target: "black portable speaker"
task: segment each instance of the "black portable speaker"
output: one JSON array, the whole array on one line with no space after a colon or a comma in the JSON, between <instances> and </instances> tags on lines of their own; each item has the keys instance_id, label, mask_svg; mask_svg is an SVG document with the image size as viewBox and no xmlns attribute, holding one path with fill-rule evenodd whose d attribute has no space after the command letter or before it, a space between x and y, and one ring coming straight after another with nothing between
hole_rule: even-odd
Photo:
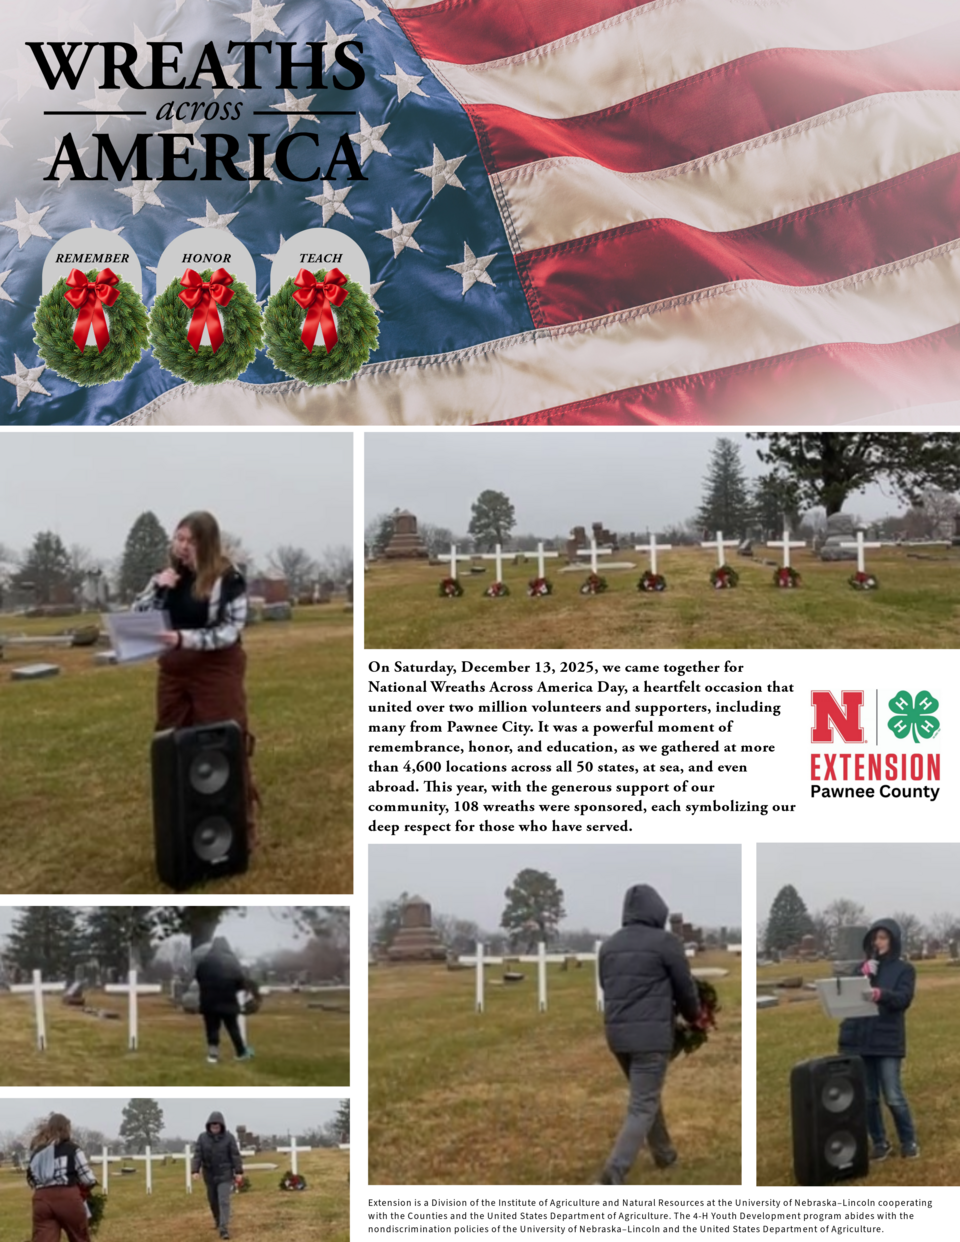
<instances>
[{"instance_id":1,"label":"black portable speaker","mask_svg":"<svg viewBox=\"0 0 960 1242\"><path fill-rule=\"evenodd\" d=\"M842 1180L865 1177L868 1173L869 1161L864 1064L857 1056L829 1056L796 1064L791 1071L790 1083L794 1170L798 1185L819 1186Z\"/></svg>"},{"instance_id":2,"label":"black portable speaker","mask_svg":"<svg viewBox=\"0 0 960 1242\"><path fill-rule=\"evenodd\" d=\"M165 730L154 735L151 751L155 851L157 872L165 884L180 891L212 878L246 871L248 864L247 826L243 758L243 734L239 725L232 721L188 728Z\"/></svg>"}]
</instances>

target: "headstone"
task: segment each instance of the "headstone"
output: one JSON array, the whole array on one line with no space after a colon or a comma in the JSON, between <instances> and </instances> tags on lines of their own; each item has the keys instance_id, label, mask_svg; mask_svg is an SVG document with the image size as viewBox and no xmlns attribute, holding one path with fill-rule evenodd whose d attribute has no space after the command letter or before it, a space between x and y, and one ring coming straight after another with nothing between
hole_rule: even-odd
<instances>
[{"instance_id":1,"label":"headstone","mask_svg":"<svg viewBox=\"0 0 960 1242\"><path fill-rule=\"evenodd\" d=\"M401 925L387 951L387 958L393 962L433 962L446 960L446 952L439 934L432 925L432 914L430 905L420 897L413 897L406 903L401 914Z\"/></svg>"},{"instance_id":2,"label":"headstone","mask_svg":"<svg viewBox=\"0 0 960 1242\"><path fill-rule=\"evenodd\" d=\"M264 622L273 621L292 621L292 607L289 601L264 604L262 611L262 618Z\"/></svg>"},{"instance_id":3,"label":"headstone","mask_svg":"<svg viewBox=\"0 0 960 1242\"><path fill-rule=\"evenodd\" d=\"M262 581L262 596L265 604L268 605L288 603L290 598L289 586L286 579L267 578Z\"/></svg>"},{"instance_id":4,"label":"headstone","mask_svg":"<svg viewBox=\"0 0 960 1242\"><path fill-rule=\"evenodd\" d=\"M393 531L389 542L383 554L386 559L427 559L429 554L417 530L417 517L410 512L397 510L392 516Z\"/></svg>"},{"instance_id":5,"label":"headstone","mask_svg":"<svg viewBox=\"0 0 960 1242\"><path fill-rule=\"evenodd\" d=\"M15 681L34 681L57 676L61 671L59 665L38 663L36 664L20 666L11 670L11 679Z\"/></svg>"},{"instance_id":6,"label":"headstone","mask_svg":"<svg viewBox=\"0 0 960 1242\"><path fill-rule=\"evenodd\" d=\"M108 666L117 664L117 653L112 649L95 653L93 662L95 666Z\"/></svg>"},{"instance_id":7,"label":"headstone","mask_svg":"<svg viewBox=\"0 0 960 1242\"><path fill-rule=\"evenodd\" d=\"M78 980L69 985L62 997L63 1003L69 1006L82 1007L84 1003L83 986Z\"/></svg>"},{"instance_id":8,"label":"headstone","mask_svg":"<svg viewBox=\"0 0 960 1242\"><path fill-rule=\"evenodd\" d=\"M853 925L837 928L835 943L835 959L832 964L833 972L835 976L845 976L854 973L864 961L864 951L863 942L869 930L868 926Z\"/></svg>"},{"instance_id":9,"label":"headstone","mask_svg":"<svg viewBox=\"0 0 960 1242\"><path fill-rule=\"evenodd\" d=\"M199 986L194 979L188 986L183 994L181 1001L181 1006L184 1012L190 1014L198 1014L200 1001Z\"/></svg>"},{"instance_id":10,"label":"headstone","mask_svg":"<svg viewBox=\"0 0 960 1242\"><path fill-rule=\"evenodd\" d=\"M827 518L825 540L819 550L820 559L824 561L843 561L856 559L856 549L843 546L854 539L856 531L855 520L850 514L838 513Z\"/></svg>"}]
</instances>

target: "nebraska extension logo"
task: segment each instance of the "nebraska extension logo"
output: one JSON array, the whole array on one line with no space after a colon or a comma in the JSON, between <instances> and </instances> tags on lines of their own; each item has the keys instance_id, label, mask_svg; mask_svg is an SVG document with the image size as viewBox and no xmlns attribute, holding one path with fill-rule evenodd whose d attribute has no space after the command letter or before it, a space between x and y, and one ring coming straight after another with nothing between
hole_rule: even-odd
<instances>
[{"instance_id":1,"label":"nebraska extension logo","mask_svg":"<svg viewBox=\"0 0 960 1242\"><path fill-rule=\"evenodd\" d=\"M813 752L810 758L811 797L873 797L878 792L880 797L938 799L940 777L940 753L913 750L897 752L880 750L880 691L874 691L873 716L875 750ZM818 746L844 744L869 747L867 732L869 726L864 717L866 694L861 690L844 690L837 698L832 692L823 690L810 693L814 716L810 741ZM901 690L888 700L884 717L887 729L902 743L920 746L935 739L940 732L939 702L929 691L921 690L915 693Z\"/></svg>"}]
</instances>

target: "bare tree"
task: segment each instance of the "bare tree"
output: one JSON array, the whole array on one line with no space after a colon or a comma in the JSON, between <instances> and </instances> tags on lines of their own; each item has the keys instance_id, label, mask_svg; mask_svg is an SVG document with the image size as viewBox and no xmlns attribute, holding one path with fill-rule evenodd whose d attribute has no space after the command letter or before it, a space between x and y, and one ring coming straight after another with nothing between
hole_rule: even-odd
<instances>
[{"instance_id":1,"label":"bare tree","mask_svg":"<svg viewBox=\"0 0 960 1242\"><path fill-rule=\"evenodd\" d=\"M840 927L849 926L865 925L869 921L864 907L859 903L847 898L838 898L827 905L822 912L826 928L829 932L831 945L834 943L836 932Z\"/></svg>"},{"instance_id":2,"label":"bare tree","mask_svg":"<svg viewBox=\"0 0 960 1242\"><path fill-rule=\"evenodd\" d=\"M328 578L338 584L343 584L353 579L353 549L347 545L337 545L337 546L325 548L319 559L318 570L320 576Z\"/></svg>"},{"instance_id":3,"label":"bare tree","mask_svg":"<svg viewBox=\"0 0 960 1242\"><path fill-rule=\"evenodd\" d=\"M290 545L280 545L268 554L268 562L272 571L282 575L287 582L292 594L296 595L308 588L317 577L317 564L303 548Z\"/></svg>"},{"instance_id":4,"label":"bare tree","mask_svg":"<svg viewBox=\"0 0 960 1242\"><path fill-rule=\"evenodd\" d=\"M920 919L915 915L909 912L895 912L892 917L900 926L902 952L907 953L919 951L922 947L926 936L926 929Z\"/></svg>"},{"instance_id":5,"label":"bare tree","mask_svg":"<svg viewBox=\"0 0 960 1242\"><path fill-rule=\"evenodd\" d=\"M953 912L941 911L933 914L928 921L929 928L932 935L941 942L947 942L955 937L960 926L960 920Z\"/></svg>"},{"instance_id":6,"label":"bare tree","mask_svg":"<svg viewBox=\"0 0 960 1242\"><path fill-rule=\"evenodd\" d=\"M234 565L242 568L248 578L255 576L255 567L254 558L244 543L241 537L230 531L221 530L221 542L224 553Z\"/></svg>"}]
</instances>

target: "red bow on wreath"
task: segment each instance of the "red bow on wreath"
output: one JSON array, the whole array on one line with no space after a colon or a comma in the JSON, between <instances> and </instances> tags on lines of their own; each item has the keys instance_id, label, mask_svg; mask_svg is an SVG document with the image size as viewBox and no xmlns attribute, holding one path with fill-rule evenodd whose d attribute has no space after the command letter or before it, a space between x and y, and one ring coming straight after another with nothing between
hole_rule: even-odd
<instances>
[{"instance_id":1,"label":"red bow on wreath","mask_svg":"<svg viewBox=\"0 0 960 1242\"><path fill-rule=\"evenodd\" d=\"M194 351L198 353L205 325L208 331L212 349L215 353L224 343L223 331L217 311L217 305L225 307L235 294L228 286L233 283L233 277L222 267L214 271L209 282L204 282L199 273L192 269L187 269L180 282L183 287L178 295L186 306L194 310L188 330L187 339Z\"/></svg>"},{"instance_id":2,"label":"red bow on wreath","mask_svg":"<svg viewBox=\"0 0 960 1242\"><path fill-rule=\"evenodd\" d=\"M69 289L64 292L65 299L79 312L73 334L73 341L83 353L92 325L98 352L102 352L110 340L109 329L102 306L112 307L120 295L116 287L120 280L109 268L101 269L94 282L89 281L85 273L75 267L65 279Z\"/></svg>"},{"instance_id":3,"label":"red bow on wreath","mask_svg":"<svg viewBox=\"0 0 960 1242\"><path fill-rule=\"evenodd\" d=\"M308 350L312 353L316 338L318 326L321 330L325 347L329 354L338 342L337 328L331 308L340 306L349 294L345 287L348 278L336 268L330 270L321 284L308 269L301 268L293 282L299 287L291 296L297 303L308 311L300 338Z\"/></svg>"}]
</instances>

